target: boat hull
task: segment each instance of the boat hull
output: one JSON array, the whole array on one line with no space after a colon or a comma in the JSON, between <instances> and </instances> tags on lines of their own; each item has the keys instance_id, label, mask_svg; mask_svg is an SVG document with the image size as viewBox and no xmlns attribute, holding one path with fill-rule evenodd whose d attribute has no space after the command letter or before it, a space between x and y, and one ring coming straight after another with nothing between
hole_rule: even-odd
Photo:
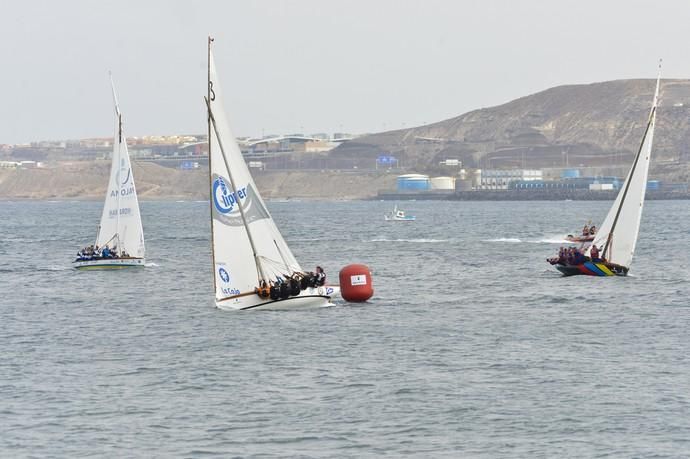
<instances>
[{"instance_id":1,"label":"boat hull","mask_svg":"<svg viewBox=\"0 0 690 459\"><path fill-rule=\"evenodd\" d=\"M595 236L594 235L588 236L576 236L568 235L565 239L566 241L576 243L580 243L589 242L593 241Z\"/></svg>"},{"instance_id":2,"label":"boat hull","mask_svg":"<svg viewBox=\"0 0 690 459\"><path fill-rule=\"evenodd\" d=\"M136 267L143 268L145 265L145 258L139 258L129 257L127 258L112 258L98 259L77 261L73 262L74 268L80 270L111 270L115 269L138 268Z\"/></svg>"},{"instance_id":3,"label":"boat hull","mask_svg":"<svg viewBox=\"0 0 690 459\"><path fill-rule=\"evenodd\" d=\"M416 217L415 216L405 217L392 217L386 216L385 219L385 221L415 221L416 219Z\"/></svg>"},{"instance_id":4,"label":"boat hull","mask_svg":"<svg viewBox=\"0 0 690 459\"><path fill-rule=\"evenodd\" d=\"M340 292L340 286L325 285L320 287L310 288L301 291L299 295L289 297L285 299L274 300L262 298L255 294L247 296L237 297L224 300L217 300L216 305L219 309L232 311L241 310L282 310L311 309L332 306L331 298L337 296Z\"/></svg>"},{"instance_id":5,"label":"boat hull","mask_svg":"<svg viewBox=\"0 0 690 459\"><path fill-rule=\"evenodd\" d=\"M555 266L564 276L581 275L597 276L601 277L610 276L626 276L629 269L619 265L601 262L586 261L585 263L574 265L566 265L556 264Z\"/></svg>"}]
</instances>

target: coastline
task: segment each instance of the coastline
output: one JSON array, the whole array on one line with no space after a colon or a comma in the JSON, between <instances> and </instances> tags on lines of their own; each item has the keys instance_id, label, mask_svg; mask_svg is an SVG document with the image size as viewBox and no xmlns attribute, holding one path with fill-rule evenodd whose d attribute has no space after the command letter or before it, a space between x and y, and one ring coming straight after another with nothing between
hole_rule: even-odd
<instances>
[{"instance_id":1,"label":"coastline","mask_svg":"<svg viewBox=\"0 0 690 459\"><path fill-rule=\"evenodd\" d=\"M613 201L617 191L561 190L504 190L395 192L397 174L375 171L349 170L270 170L266 171L253 171L253 177L263 198L267 200L399 200L518 201L565 201L569 200L586 201ZM0 169L0 201L40 200L71 201L102 201L105 195L110 167L109 160L52 163L43 168L23 169ZM151 163L132 163L140 201L202 201L208 199L208 173L206 168L182 170ZM687 190L678 191L648 190L646 200L690 200L690 194Z\"/></svg>"}]
</instances>

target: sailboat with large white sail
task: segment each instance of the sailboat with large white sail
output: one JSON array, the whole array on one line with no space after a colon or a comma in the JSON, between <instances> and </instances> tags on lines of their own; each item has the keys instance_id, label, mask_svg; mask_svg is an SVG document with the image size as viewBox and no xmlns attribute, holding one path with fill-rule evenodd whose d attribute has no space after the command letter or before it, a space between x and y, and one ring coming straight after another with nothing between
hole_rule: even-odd
<instances>
[{"instance_id":1,"label":"sailboat with large white sail","mask_svg":"<svg viewBox=\"0 0 690 459\"><path fill-rule=\"evenodd\" d=\"M626 179L604 221L596 233L591 245L582 253L576 250L568 256L550 260L566 276L580 274L596 276L624 276L628 273L633 257L638 236L647 183L648 173L650 163L659 95L661 63L660 64L652 106L642 141Z\"/></svg>"},{"instance_id":2,"label":"sailboat with large white sail","mask_svg":"<svg viewBox=\"0 0 690 459\"><path fill-rule=\"evenodd\" d=\"M95 244L80 250L73 266L78 269L116 269L145 266L145 251L143 231L135 184L125 136L123 132L122 118L112 78L111 83L115 110L116 120L110 176L104 205Z\"/></svg>"},{"instance_id":3,"label":"sailboat with large white sail","mask_svg":"<svg viewBox=\"0 0 690 459\"><path fill-rule=\"evenodd\" d=\"M310 308L329 306L331 297L339 293L339 287L322 284L317 276L303 271L275 224L260 195L229 126L223 106L223 99L211 49L213 38L208 39L208 85L206 101L208 111L210 206L212 233L213 276L215 289L215 301L218 308L230 310Z\"/></svg>"}]
</instances>

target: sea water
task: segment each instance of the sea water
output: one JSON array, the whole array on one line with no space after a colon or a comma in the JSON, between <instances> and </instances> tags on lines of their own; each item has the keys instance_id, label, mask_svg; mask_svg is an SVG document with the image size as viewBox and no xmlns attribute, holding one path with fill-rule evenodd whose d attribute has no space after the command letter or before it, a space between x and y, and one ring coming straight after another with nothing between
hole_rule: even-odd
<instances>
[{"instance_id":1,"label":"sea water","mask_svg":"<svg viewBox=\"0 0 690 459\"><path fill-rule=\"evenodd\" d=\"M312 311L270 312L224 312L213 307L207 202L142 202L147 252L146 269L79 272L69 266L79 248L93 242L102 206L96 202L0 202L0 455L7 457L154 457L512 457L688 457L690 453L690 254L690 207L687 202L648 201L629 278L563 277L544 260L555 254L564 235L578 231L588 219L601 223L610 202L408 202L399 205L418 219L414 222L384 222L393 202L269 202L269 210L305 270L321 264L334 282L340 267L353 262L367 263L373 272L375 295L366 305L337 302L335 307Z\"/></svg>"}]
</instances>

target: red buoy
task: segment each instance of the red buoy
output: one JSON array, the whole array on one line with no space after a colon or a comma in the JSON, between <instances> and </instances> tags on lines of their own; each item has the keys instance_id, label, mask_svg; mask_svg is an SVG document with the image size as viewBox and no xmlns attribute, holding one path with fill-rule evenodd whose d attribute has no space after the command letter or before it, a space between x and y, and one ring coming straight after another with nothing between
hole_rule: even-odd
<instances>
[{"instance_id":1,"label":"red buoy","mask_svg":"<svg viewBox=\"0 0 690 459\"><path fill-rule=\"evenodd\" d=\"M341 269L339 276L341 295L346 301L353 302L363 302L372 297L374 292L373 288L371 272L367 266L362 264L350 264Z\"/></svg>"}]
</instances>

